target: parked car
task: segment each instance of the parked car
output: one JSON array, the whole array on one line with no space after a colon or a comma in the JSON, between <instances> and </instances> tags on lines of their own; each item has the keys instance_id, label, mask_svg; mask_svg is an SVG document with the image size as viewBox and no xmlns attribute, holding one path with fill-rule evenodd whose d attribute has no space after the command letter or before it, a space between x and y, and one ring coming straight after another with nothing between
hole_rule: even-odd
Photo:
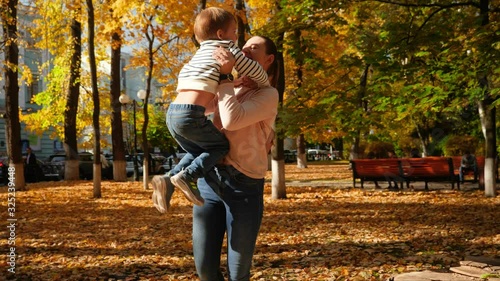
<instances>
[{"instance_id":1,"label":"parked car","mask_svg":"<svg viewBox=\"0 0 500 281\"><path fill-rule=\"evenodd\" d=\"M52 180L56 180L56 181L65 179L64 178L65 158L64 154L60 155L51 155L47 160L43 162L42 170L44 170L44 174L46 174L48 179Z\"/></svg>"},{"instance_id":2,"label":"parked car","mask_svg":"<svg viewBox=\"0 0 500 281\"><path fill-rule=\"evenodd\" d=\"M80 159L79 164L80 178L89 180L94 178L93 177L93 172L94 156L92 153L88 152L83 152L78 154ZM108 160L109 167L102 167L101 170L101 175L102 179L113 179L113 165L112 160Z\"/></svg>"},{"instance_id":3,"label":"parked car","mask_svg":"<svg viewBox=\"0 0 500 281\"><path fill-rule=\"evenodd\" d=\"M171 169L174 165L170 165L170 159L161 155L150 154L150 169L149 174L164 174ZM132 176L134 172L134 168L133 155L126 155L126 169L128 177ZM142 175L143 171L143 159L144 155L140 152L137 156L138 168L139 175Z\"/></svg>"},{"instance_id":4,"label":"parked car","mask_svg":"<svg viewBox=\"0 0 500 281\"><path fill-rule=\"evenodd\" d=\"M53 163L41 161L42 160L37 159L37 163L39 167L39 169L37 169L37 177L38 181L59 181L64 179L64 172L61 173L61 167L58 165L54 165Z\"/></svg>"},{"instance_id":5,"label":"parked car","mask_svg":"<svg viewBox=\"0 0 500 281\"><path fill-rule=\"evenodd\" d=\"M89 152L80 152L79 155L79 170L80 178L83 179L89 180L93 178L93 159L94 155ZM56 154L50 156L46 164L52 166L54 170L57 170L60 178L63 179L65 166L66 156L65 154ZM113 179L113 169L112 160L108 159L109 167L105 168L103 167L101 171L101 175L103 179Z\"/></svg>"},{"instance_id":6,"label":"parked car","mask_svg":"<svg viewBox=\"0 0 500 281\"><path fill-rule=\"evenodd\" d=\"M134 173L134 160L133 155L127 155L125 156L126 162L126 171L127 177L131 177ZM142 165L142 161L139 161L139 157L138 156L137 163L138 167L138 171L139 175L142 175L143 168Z\"/></svg>"},{"instance_id":7,"label":"parked car","mask_svg":"<svg viewBox=\"0 0 500 281\"><path fill-rule=\"evenodd\" d=\"M0 184L8 184L8 158L6 157L0 157Z\"/></svg>"},{"instance_id":8,"label":"parked car","mask_svg":"<svg viewBox=\"0 0 500 281\"><path fill-rule=\"evenodd\" d=\"M297 161L297 151L295 150L284 150L284 162L287 163L293 163Z\"/></svg>"},{"instance_id":9,"label":"parked car","mask_svg":"<svg viewBox=\"0 0 500 281\"><path fill-rule=\"evenodd\" d=\"M331 156L329 151L328 150L312 149L308 149L307 152L307 160L310 161L329 160L331 160Z\"/></svg>"}]
</instances>

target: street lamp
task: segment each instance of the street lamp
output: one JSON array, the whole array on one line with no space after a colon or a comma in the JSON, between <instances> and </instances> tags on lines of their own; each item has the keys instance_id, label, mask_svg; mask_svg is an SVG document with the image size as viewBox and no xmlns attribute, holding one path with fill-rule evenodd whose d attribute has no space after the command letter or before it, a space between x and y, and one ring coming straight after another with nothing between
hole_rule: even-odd
<instances>
[{"instance_id":1,"label":"street lamp","mask_svg":"<svg viewBox=\"0 0 500 281\"><path fill-rule=\"evenodd\" d=\"M133 111L133 118L134 140L134 149L133 153L134 173L134 179L135 181L139 181L138 159L137 158L137 139L136 118L136 113L137 101L134 99L132 99ZM120 103L124 105L129 103L131 102L131 98L126 94L121 94L119 98ZM137 93L137 97L142 100L144 100L146 96L146 91L144 90L139 90Z\"/></svg>"}]
</instances>

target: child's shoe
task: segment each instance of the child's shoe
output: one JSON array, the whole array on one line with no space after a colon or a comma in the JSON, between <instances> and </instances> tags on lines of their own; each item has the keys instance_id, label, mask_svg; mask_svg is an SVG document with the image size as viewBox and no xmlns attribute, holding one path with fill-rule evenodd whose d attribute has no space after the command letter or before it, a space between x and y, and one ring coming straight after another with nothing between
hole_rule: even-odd
<instances>
[{"instance_id":1,"label":"child's shoe","mask_svg":"<svg viewBox=\"0 0 500 281\"><path fill-rule=\"evenodd\" d=\"M179 188L184 194L187 199L196 205L201 206L204 204L204 200L201 196L196 184L196 182L185 173L185 170L183 170L170 178L172 184Z\"/></svg>"},{"instance_id":2,"label":"child's shoe","mask_svg":"<svg viewBox=\"0 0 500 281\"><path fill-rule=\"evenodd\" d=\"M172 195L174 191L174 187L171 182L169 176L163 175L165 176L154 176L151 183L153 187L152 201L157 210L161 213L167 213L170 208L170 202Z\"/></svg>"}]
</instances>

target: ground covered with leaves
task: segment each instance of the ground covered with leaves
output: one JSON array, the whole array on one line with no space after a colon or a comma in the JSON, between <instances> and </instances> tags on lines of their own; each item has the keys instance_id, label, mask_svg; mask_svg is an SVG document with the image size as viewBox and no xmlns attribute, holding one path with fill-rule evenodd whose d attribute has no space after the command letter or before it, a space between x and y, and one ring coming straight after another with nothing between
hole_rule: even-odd
<instances>
[{"instance_id":1,"label":"ground covered with leaves","mask_svg":"<svg viewBox=\"0 0 500 281\"><path fill-rule=\"evenodd\" d=\"M342 179L349 182L347 166L313 165L306 169L298 169L291 165L286 165L287 180L296 181L331 180L323 186L287 186L287 199L272 201L270 183L266 184L265 213L254 260L252 280L384 280L398 273L430 269L444 269L455 265L467 255L500 257L500 197L485 198L482 191L460 191L442 190L426 192L417 190L394 192L386 190L339 188L335 181ZM54 182L31 184L28 191L16 193L15 274L9 273L6 254L0 262L0 279L21 280L197 280L191 249L191 207L179 191L174 194L172 213L165 215L159 214L150 202L151 190L144 191L140 182L117 183L106 181L102 184L103 199L92 199L92 181ZM2 254L10 251L7 211L7 193L5 187L0 187L1 216L4 226L0 228Z\"/></svg>"}]
</instances>

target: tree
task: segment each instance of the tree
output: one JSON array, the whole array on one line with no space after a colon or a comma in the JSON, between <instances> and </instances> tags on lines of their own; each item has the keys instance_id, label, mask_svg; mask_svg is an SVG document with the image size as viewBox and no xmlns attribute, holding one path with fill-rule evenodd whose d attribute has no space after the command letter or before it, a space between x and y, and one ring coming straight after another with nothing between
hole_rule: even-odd
<instances>
[{"instance_id":1,"label":"tree","mask_svg":"<svg viewBox=\"0 0 500 281\"><path fill-rule=\"evenodd\" d=\"M74 180L79 179L79 161L77 141L77 116L81 82L80 79L80 73L82 46L82 29L78 11L82 11L79 5L72 14L71 23L71 31L70 40L72 48L71 53L70 69L69 84L66 96L66 106L64 112L64 147L66 155L65 168L65 180Z\"/></svg>"},{"instance_id":2,"label":"tree","mask_svg":"<svg viewBox=\"0 0 500 281\"><path fill-rule=\"evenodd\" d=\"M111 67L110 100L112 111L111 115L112 137L113 165L113 179L116 181L126 181L127 178L126 173L125 147L124 142L121 110L122 106L119 100L121 92L120 88L121 74L121 36L119 30L112 34L111 44L112 48L111 55Z\"/></svg>"},{"instance_id":3,"label":"tree","mask_svg":"<svg viewBox=\"0 0 500 281\"><path fill-rule=\"evenodd\" d=\"M18 48L17 27L17 10L18 0L3 0L1 10L0 8L4 39L3 45L5 60L3 65L4 71L6 102L6 126L7 148L9 159L9 167L13 168L15 172L13 184L16 190L26 190L24 175L24 166L21 148L21 132L19 114L19 96L18 73L19 60L18 59L19 52Z\"/></svg>"},{"instance_id":4,"label":"tree","mask_svg":"<svg viewBox=\"0 0 500 281\"><path fill-rule=\"evenodd\" d=\"M97 69L95 55L95 50L94 39L95 35L94 27L95 29L94 20L95 22L94 13L94 8L92 0L87 0L88 24L88 38L89 58L90 66L93 103L93 109L94 107L93 116L94 140L94 147L93 152L94 156L93 173L93 198L102 198L101 185L101 160L100 156L101 152L100 141L100 126L99 122L100 110L100 103L97 76Z\"/></svg>"}]
</instances>

